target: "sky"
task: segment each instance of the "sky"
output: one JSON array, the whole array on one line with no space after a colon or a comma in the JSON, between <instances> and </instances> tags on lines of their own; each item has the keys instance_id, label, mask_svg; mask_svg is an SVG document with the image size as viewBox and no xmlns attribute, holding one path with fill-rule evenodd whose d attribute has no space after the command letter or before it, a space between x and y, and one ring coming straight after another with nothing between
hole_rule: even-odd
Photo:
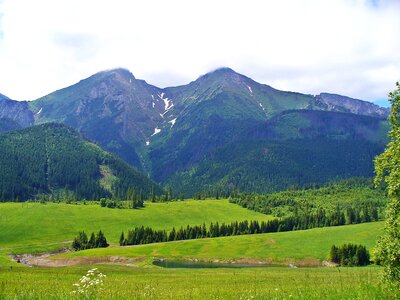
<instances>
[{"instance_id":1,"label":"sky","mask_svg":"<svg viewBox=\"0 0 400 300\"><path fill-rule=\"evenodd\" d=\"M261 83L267 84L278 89L313 94L330 92L370 101L383 101L400 78L400 0L185 0L141 0L0 0L0 92L15 100L32 100L73 84L99 71L121 67L129 69L135 76L159 87L173 86L186 84L202 75L219 67L229 67Z\"/></svg>"}]
</instances>

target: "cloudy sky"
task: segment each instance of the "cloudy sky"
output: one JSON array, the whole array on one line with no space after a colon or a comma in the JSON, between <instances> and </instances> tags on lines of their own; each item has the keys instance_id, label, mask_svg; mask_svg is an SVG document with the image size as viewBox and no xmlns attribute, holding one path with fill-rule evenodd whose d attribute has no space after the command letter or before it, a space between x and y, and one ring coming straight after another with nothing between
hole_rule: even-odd
<instances>
[{"instance_id":1,"label":"cloudy sky","mask_svg":"<svg viewBox=\"0 0 400 300\"><path fill-rule=\"evenodd\" d=\"M333 92L372 101L385 99L389 91L394 89L396 81L400 80L400 0L214 0L188 1L178 0L34 0L0 0L0 92L15 100L31 100L72 84L99 71L119 67L128 68L136 77L161 87L185 84L218 67L227 66L258 81L280 89L315 94L322 92Z\"/></svg>"}]
</instances>

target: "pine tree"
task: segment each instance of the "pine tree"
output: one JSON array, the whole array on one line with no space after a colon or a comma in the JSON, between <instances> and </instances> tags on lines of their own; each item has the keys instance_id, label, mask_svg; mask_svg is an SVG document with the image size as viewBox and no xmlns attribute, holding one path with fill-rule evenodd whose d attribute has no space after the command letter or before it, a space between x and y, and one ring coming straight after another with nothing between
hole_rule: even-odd
<instances>
[{"instance_id":1,"label":"pine tree","mask_svg":"<svg viewBox=\"0 0 400 300\"><path fill-rule=\"evenodd\" d=\"M123 231L120 236L119 243L120 246L123 246L125 244L125 240L124 233Z\"/></svg>"},{"instance_id":2,"label":"pine tree","mask_svg":"<svg viewBox=\"0 0 400 300\"><path fill-rule=\"evenodd\" d=\"M101 230L100 230L96 237L96 247L98 248L107 247L108 245L106 238Z\"/></svg>"},{"instance_id":3,"label":"pine tree","mask_svg":"<svg viewBox=\"0 0 400 300\"><path fill-rule=\"evenodd\" d=\"M88 249L95 248L96 246L96 240L95 235L92 231L92 233L88 242L87 247Z\"/></svg>"}]
</instances>

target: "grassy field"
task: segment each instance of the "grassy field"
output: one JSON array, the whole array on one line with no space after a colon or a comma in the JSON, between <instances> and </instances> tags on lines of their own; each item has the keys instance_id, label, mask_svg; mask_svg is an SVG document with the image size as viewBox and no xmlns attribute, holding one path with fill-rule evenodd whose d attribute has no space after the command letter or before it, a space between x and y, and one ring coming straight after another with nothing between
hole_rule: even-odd
<instances>
[{"instance_id":1,"label":"grassy field","mask_svg":"<svg viewBox=\"0 0 400 300\"><path fill-rule=\"evenodd\" d=\"M298 269L280 268L226 269L160 269L132 268L119 266L101 265L98 269L107 276L104 280L103 290L94 295L93 299L244 299L396 299L395 295L387 293L379 284L377 267L353 268L308 268ZM84 275L90 266L83 267L55 268L17 268L9 269L0 268L0 299L65 299L72 298L73 285Z\"/></svg>"},{"instance_id":2,"label":"grassy field","mask_svg":"<svg viewBox=\"0 0 400 300\"><path fill-rule=\"evenodd\" d=\"M378 277L380 271L379 267L347 268L290 268L284 267L196 269L169 269L157 267L151 264L154 258L187 259L197 259L207 261L239 261L244 259L285 264L292 263L299 265L326 259L332 244L361 243L371 250L383 228L382 222L288 232L203 239L125 247L112 246L108 248L88 250L55 255L51 260L81 260L82 265L55 268L43 267L29 267L12 261L5 255L14 252L28 253L35 251L48 251L60 247L63 241L72 239L79 230L91 231L104 230L108 239L116 243L122 230L126 231L136 226L141 225L167 229L183 225L216 222L230 222L236 220L267 220L272 217L247 210L223 200L205 200L155 204L147 203L144 209L134 210L107 209L91 205L0 203L0 299L77 299L71 293L74 289L73 285L93 267L92 262L105 262L101 258L119 257L138 262L128 266L124 265L96 264L97 268L106 275L102 289L91 295L79 299L397 299L399 295L391 294L380 285Z\"/></svg>"},{"instance_id":3,"label":"grassy field","mask_svg":"<svg viewBox=\"0 0 400 300\"><path fill-rule=\"evenodd\" d=\"M229 203L228 200L187 200L187 201L164 203L145 203L145 208L139 209L114 209L102 208L98 205L78 205L50 203L46 204L34 203L0 203L0 248L9 252L22 253L41 252L59 248L64 242L69 245L78 232L83 230L88 233L101 230L105 233L108 240L113 243L118 242L121 231L127 231L141 225L147 226L157 229L165 229L170 230L174 226L199 225L204 222L208 225L212 222L228 222L246 220L267 220L272 217L245 209L237 205Z\"/></svg>"},{"instance_id":4,"label":"grassy field","mask_svg":"<svg viewBox=\"0 0 400 300\"><path fill-rule=\"evenodd\" d=\"M296 261L305 260L315 264L315 260L324 260L328 258L330 247L335 244L340 245L347 243L364 244L369 250L375 245L377 238L381 233L383 228L383 222L374 222L361 224L344 226L320 228L298 231L238 236L179 241L165 243L142 245L127 247L113 247L73 252L57 256L63 258L69 258L87 256L119 256L130 257L186 259L196 258L202 260L218 259L223 260L237 260L243 258L251 258L261 260L269 260L275 263L284 263L292 260Z\"/></svg>"}]
</instances>

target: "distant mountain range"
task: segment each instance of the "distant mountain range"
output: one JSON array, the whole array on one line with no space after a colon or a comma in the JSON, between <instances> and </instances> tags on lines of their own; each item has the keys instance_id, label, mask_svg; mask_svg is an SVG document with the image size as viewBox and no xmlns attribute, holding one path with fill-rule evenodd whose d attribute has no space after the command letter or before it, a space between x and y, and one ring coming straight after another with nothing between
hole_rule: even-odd
<instances>
[{"instance_id":1,"label":"distant mountain range","mask_svg":"<svg viewBox=\"0 0 400 300\"><path fill-rule=\"evenodd\" d=\"M16 102L0 94L0 132L51 122L63 123L77 130L106 150L116 154L124 160L162 185L170 185L176 193L183 193L188 196L201 191L228 191L235 188L251 191L273 191L296 185L354 176L373 176L372 159L384 149L388 127L386 120L389 110L368 102L334 94L322 93L316 96L278 90L255 81L228 68L223 68L207 74L186 85L176 87L158 88L134 77L129 71L122 69L100 72L71 86L30 102Z\"/></svg>"}]
</instances>

